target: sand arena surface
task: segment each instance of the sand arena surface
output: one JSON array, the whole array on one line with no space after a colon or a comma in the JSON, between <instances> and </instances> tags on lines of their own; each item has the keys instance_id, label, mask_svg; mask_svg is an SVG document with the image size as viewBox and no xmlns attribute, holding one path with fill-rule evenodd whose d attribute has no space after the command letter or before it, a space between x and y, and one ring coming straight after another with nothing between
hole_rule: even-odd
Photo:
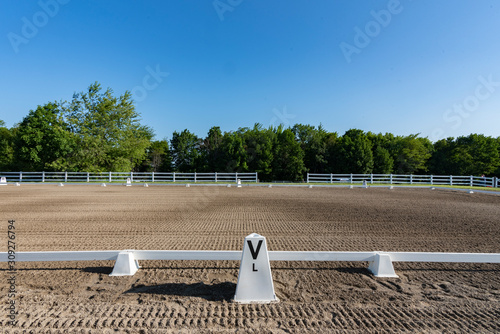
<instances>
[{"instance_id":1,"label":"sand arena surface","mask_svg":"<svg viewBox=\"0 0 500 334\"><path fill-rule=\"evenodd\" d=\"M500 264L394 263L399 278L374 278L362 262L271 262L276 294L281 302L269 305L240 305L231 302L236 286L239 262L235 261L141 261L142 268L132 277L109 277L113 261L17 263L17 283L18 331L95 333L260 332L284 333L295 332L496 332L500 331ZM256 232L266 237L269 250L310 251L411 251L500 253L500 196L425 189L388 189L223 187L135 186L131 187L88 185L24 185L0 187L0 237L2 251L7 251L7 227L9 219L15 219L17 251L156 249L242 250L245 235ZM3 306L0 327L4 332L15 333L16 329L8 328L5 308L8 302L5 263L0 263L0 302Z\"/></svg>"}]
</instances>

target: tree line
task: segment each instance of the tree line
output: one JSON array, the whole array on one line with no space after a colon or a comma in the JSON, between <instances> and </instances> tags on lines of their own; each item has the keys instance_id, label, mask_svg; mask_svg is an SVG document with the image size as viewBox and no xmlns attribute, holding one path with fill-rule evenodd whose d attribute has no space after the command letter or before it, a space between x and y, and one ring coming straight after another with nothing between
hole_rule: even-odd
<instances>
[{"instance_id":1,"label":"tree line","mask_svg":"<svg viewBox=\"0 0 500 334\"><path fill-rule=\"evenodd\" d=\"M175 131L170 140L155 140L153 129L140 123L140 114L136 111L130 92L116 97L111 89L103 90L97 81L84 92L74 94L71 101L51 102L30 111L21 122L9 129L0 120L0 171L73 171L96 172L114 171L119 172L141 171L146 172L258 172L262 181L278 180L299 181L305 178L306 173L408 174L461 175L475 175L500 176L500 139L479 134L443 139L433 143L428 139L417 135L397 136L390 133L377 134L356 129L347 130L342 136L318 126L296 124L292 127L279 126L266 128L259 124L223 133L219 127L213 126L204 139L186 129L180 132Z\"/></svg>"}]
</instances>

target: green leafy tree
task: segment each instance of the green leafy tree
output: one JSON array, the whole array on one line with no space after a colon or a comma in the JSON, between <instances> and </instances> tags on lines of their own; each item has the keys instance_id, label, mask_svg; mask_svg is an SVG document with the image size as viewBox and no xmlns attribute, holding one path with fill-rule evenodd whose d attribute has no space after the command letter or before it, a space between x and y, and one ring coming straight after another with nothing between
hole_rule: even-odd
<instances>
[{"instance_id":1,"label":"green leafy tree","mask_svg":"<svg viewBox=\"0 0 500 334\"><path fill-rule=\"evenodd\" d=\"M36 110L31 110L18 126L16 132L14 143L14 158L19 169L25 171L48 171L59 170L55 165L56 160L65 159L71 154L74 147L74 143L68 126L63 117L60 107L55 103L49 103L43 106L38 106Z\"/></svg>"},{"instance_id":2,"label":"green leafy tree","mask_svg":"<svg viewBox=\"0 0 500 334\"><path fill-rule=\"evenodd\" d=\"M223 137L221 145L221 151L223 155L222 162L224 167L220 171L227 172L245 172L249 171L247 163L247 153L244 146L244 140L242 134L238 132L226 132Z\"/></svg>"},{"instance_id":3,"label":"green leafy tree","mask_svg":"<svg viewBox=\"0 0 500 334\"><path fill-rule=\"evenodd\" d=\"M280 125L276 130L277 138L273 155L274 157L272 167L273 174L272 175L273 180L278 180L299 181L303 179L303 174L305 170L304 161L304 153L300 145L296 140L295 134L293 133L291 129L285 129L284 131Z\"/></svg>"},{"instance_id":4,"label":"green leafy tree","mask_svg":"<svg viewBox=\"0 0 500 334\"><path fill-rule=\"evenodd\" d=\"M394 162L388 150L382 146L378 145L373 151L373 158L374 164L373 173L378 174L388 174L392 173Z\"/></svg>"},{"instance_id":5,"label":"green leafy tree","mask_svg":"<svg viewBox=\"0 0 500 334\"><path fill-rule=\"evenodd\" d=\"M261 124L256 123L252 129L245 128L239 130L244 139L244 145L246 152L246 163L250 171L254 171L259 173L259 179L266 181L271 180L272 173L273 151L273 146L275 134L271 129L264 129Z\"/></svg>"},{"instance_id":6,"label":"green leafy tree","mask_svg":"<svg viewBox=\"0 0 500 334\"><path fill-rule=\"evenodd\" d=\"M224 170L225 164L223 150L222 152L223 135L219 127L215 126L209 130L207 137L203 141L201 149L201 170L208 172L213 172L220 171Z\"/></svg>"},{"instance_id":7,"label":"green leafy tree","mask_svg":"<svg viewBox=\"0 0 500 334\"><path fill-rule=\"evenodd\" d=\"M371 143L366 134L362 130L352 129L346 132L342 137L340 141L338 153L338 168L340 173L368 174L372 172L374 163Z\"/></svg>"},{"instance_id":8,"label":"green leafy tree","mask_svg":"<svg viewBox=\"0 0 500 334\"><path fill-rule=\"evenodd\" d=\"M172 168L172 161L170 153L168 141L166 140L162 140L160 141L152 141L150 146L147 150L147 157L140 166L136 167L136 171L145 172L171 172Z\"/></svg>"},{"instance_id":9,"label":"green leafy tree","mask_svg":"<svg viewBox=\"0 0 500 334\"><path fill-rule=\"evenodd\" d=\"M13 145L14 135L13 133L16 129L8 129L5 125L4 121L0 119L0 171L10 171L13 166L13 157L14 149Z\"/></svg>"},{"instance_id":10,"label":"green leafy tree","mask_svg":"<svg viewBox=\"0 0 500 334\"><path fill-rule=\"evenodd\" d=\"M455 146L452 151L450 159L456 173L460 175L480 175L484 174L489 175L493 175L498 169L500 165L500 161L498 141L494 138L485 136L480 134L472 134L466 137L460 137L456 139Z\"/></svg>"},{"instance_id":11,"label":"green leafy tree","mask_svg":"<svg viewBox=\"0 0 500 334\"><path fill-rule=\"evenodd\" d=\"M304 162L307 173L324 173L327 168L328 163L327 156L328 156L327 149L327 142L328 134L321 125L317 129L313 126L309 125L297 124L293 126L292 130L304 153Z\"/></svg>"},{"instance_id":12,"label":"green leafy tree","mask_svg":"<svg viewBox=\"0 0 500 334\"><path fill-rule=\"evenodd\" d=\"M140 124L139 114L135 110L130 92L126 91L123 95L116 98L110 88L103 92L99 83L91 84L86 92L75 94L71 103L64 106L65 115L76 143L73 153L70 157L59 159L55 165L60 169L97 172L108 171L118 171L127 172L132 170L145 159L147 151L153 137L153 131L148 127Z\"/></svg>"},{"instance_id":13,"label":"green leafy tree","mask_svg":"<svg viewBox=\"0 0 500 334\"><path fill-rule=\"evenodd\" d=\"M171 152L172 160L175 170L179 172L194 172L198 171L197 169L200 157L200 148L201 140L194 134L185 129L180 133L174 131L171 141Z\"/></svg>"},{"instance_id":14,"label":"green leafy tree","mask_svg":"<svg viewBox=\"0 0 500 334\"><path fill-rule=\"evenodd\" d=\"M450 137L446 139L442 139L438 141L433 144L433 152L431 157L428 162L429 169L429 173L436 175L460 175L460 170L452 162L452 157L456 144L453 137Z\"/></svg>"},{"instance_id":15,"label":"green leafy tree","mask_svg":"<svg viewBox=\"0 0 500 334\"><path fill-rule=\"evenodd\" d=\"M395 165L394 168L396 174L421 174L426 172L428 168L428 164L427 163L433 152L433 144L426 138L418 137L418 133L413 135L396 137L393 150L393 154L395 155L394 161Z\"/></svg>"}]
</instances>

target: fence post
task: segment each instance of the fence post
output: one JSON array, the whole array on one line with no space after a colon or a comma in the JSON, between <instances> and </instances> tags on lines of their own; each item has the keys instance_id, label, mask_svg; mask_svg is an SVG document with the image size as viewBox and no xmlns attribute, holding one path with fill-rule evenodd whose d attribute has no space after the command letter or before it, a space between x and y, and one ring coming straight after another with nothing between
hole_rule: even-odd
<instances>
[{"instance_id":1,"label":"fence post","mask_svg":"<svg viewBox=\"0 0 500 334\"><path fill-rule=\"evenodd\" d=\"M68 174L67 170L65 173L65 182L67 182Z\"/></svg>"},{"instance_id":2,"label":"fence post","mask_svg":"<svg viewBox=\"0 0 500 334\"><path fill-rule=\"evenodd\" d=\"M152 182L154 183L155 182L154 175L155 172L153 170L152 175Z\"/></svg>"},{"instance_id":3,"label":"fence post","mask_svg":"<svg viewBox=\"0 0 500 334\"><path fill-rule=\"evenodd\" d=\"M22 182L22 172L23 171L19 172L19 182Z\"/></svg>"},{"instance_id":4,"label":"fence post","mask_svg":"<svg viewBox=\"0 0 500 334\"><path fill-rule=\"evenodd\" d=\"M45 182L45 173L43 170L42 175L42 182Z\"/></svg>"},{"instance_id":5,"label":"fence post","mask_svg":"<svg viewBox=\"0 0 500 334\"><path fill-rule=\"evenodd\" d=\"M393 182L393 175L391 172L390 177L390 183L392 186Z\"/></svg>"},{"instance_id":6,"label":"fence post","mask_svg":"<svg viewBox=\"0 0 500 334\"><path fill-rule=\"evenodd\" d=\"M195 171L194 173L194 181L196 184L197 180L197 175Z\"/></svg>"},{"instance_id":7,"label":"fence post","mask_svg":"<svg viewBox=\"0 0 500 334\"><path fill-rule=\"evenodd\" d=\"M413 183L413 174L410 174L410 185L414 184Z\"/></svg>"},{"instance_id":8,"label":"fence post","mask_svg":"<svg viewBox=\"0 0 500 334\"><path fill-rule=\"evenodd\" d=\"M473 177L474 176L470 175L470 187L473 187Z\"/></svg>"},{"instance_id":9,"label":"fence post","mask_svg":"<svg viewBox=\"0 0 500 334\"><path fill-rule=\"evenodd\" d=\"M453 177L454 176L450 175L450 186L454 185L453 184Z\"/></svg>"},{"instance_id":10,"label":"fence post","mask_svg":"<svg viewBox=\"0 0 500 334\"><path fill-rule=\"evenodd\" d=\"M373 184L373 174L370 174L370 184Z\"/></svg>"},{"instance_id":11,"label":"fence post","mask_svg":"<svg viewBox=\"0 0 500 334\"><path fill-rule=\"evenodd\" d=\"M493 178L493 183L494 183L493 187L496 188L498 187L498 178L496 177Z\"/></svg>"},{"instance_id":12,"label":"fence post","mask_svg":"<svg viewBox=\"0 0 500 334\"><path fill-rule=\"evenodd\" d=\"M330 177L330 182L332 185L333 181L333 175L331 172Z\"/></svg>"},{"instance_id":13,"label":"fence post","mask_svg":"<svg viewBox=\"0 0 500 334\"><path fill-rule=\"evenodd\" d=\"M175 172L173 172L173 182L177 182L175 180Z\"/></svg>"},{"instance_id":14,"label":"fence post","mask_svg":"<svg viewBox=\"0 0 500 334\"><path fill-rule=\"evenodd\" d=\"M433 185L433 175L430 175L430 184Z\"/></svg>"},{"instance_id":15,"label":"fence post","mask_svg":"<svg viewBox=\"0 0 500 334\"><path fill-rule=\"evenodd\" d=\"M353 181L353 175L351 172L350 177L350 182L352 185Z\"/></svg>"},{"instance_id":16,"label":"fence post","mask_svg":"<svg viewBox=\"0 0 500 334\"><path fill-rule=\"evenodd\" d=\"M109 175L109 183L113 182L112 181L112 173L110 170Z\"/></svg>"},{"instance_id":17,"label":"fence post","mask_svg":"<svg viewBox=\"0 0 500 334\"><path fill-rule=\"evenodd\" d=\"M309 173L307 173L307 179L306 177L307 182L305 183L309 183Z\"/></svg>"},{"instance_id":18,"label":"fence post","mask_svg":"<svg viewBox=\"0 0 500 334\"><path fill-rule=\"evenodd\" d=\"M91 182L90 181L90 176L88 171L87 173L87 183Z\"/></svg>"},{"instance_id":19,"label":"fence post","mask_svg":"<svg viewBox=\"0 0 500 334\"><path fill-rule=\"evenodd\" d=\"M133 172L130 172L130 179L132 183L133 181Z\"/></svg>"},{"instance_id":20,"label":"fence post","mask_svg":"<svg viewBox=\"0 0 500 334\"><path fill-rule=\"evenodd\" d=\"M236 171L235 176L235 183L237 183L238 179L238 174Z\"/></svg>"},{"instance_id":21,"label":"fence post","mask_svg":"<svg viewBox=\"0 0 500 334\"><path fill-rule=\"evenodd\" d=\"M217 173L216 171L214 175L215 178L215 182L217 182Z\"/></svg>"}]
</instances>

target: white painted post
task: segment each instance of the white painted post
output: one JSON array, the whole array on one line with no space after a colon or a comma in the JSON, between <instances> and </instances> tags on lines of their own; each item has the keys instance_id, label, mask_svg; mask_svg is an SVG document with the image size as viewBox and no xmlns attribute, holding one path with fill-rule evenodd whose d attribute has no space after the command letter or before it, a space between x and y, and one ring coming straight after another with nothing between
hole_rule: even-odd
<instances>
[{"instance_id":1,"label":"white painted post","mask_svg":"<svg viewBox=\"0 0 500 334\"><path fill-rule=\"evenodd\" d=\"M309 173L307 173L307 183L309 183Z\"/></svg>"},{"instance_id":2,"label":"white painted post","mask_svg":"<svg viewBox=\"0 0 500 334\"><path fill-rule=\"evenodd\" d=\"M65 173L65 182L67 182L68 174L67 170Z\"/></svg>"},{"instance_id":3,"label":"white painted post","mask_svg":"<svg viewBox=\"0 0 500 334\"><path fill-rule=\"evenodd\" d=\"M115 262L113 270L110 276L133 276L137 271L140 267L138 263L135 259L133 251L126 250L119 253Z\"/></svg>"},{"instance_id":4,"label":"white painted post","mask_svg":"<svg viewBox=\"0 0 500 334\"><path fill-rule=\"evenodd\" d=\"M370 174L370 184L373 184L373 174Z\"/></svg>"},{"instance_id":5,"label":"white painted post","mask_svg":"<svg viewBox=\"0 0 500 334\"><path fill-rule=\"evenodd\" d=\"M470 175L470 187L473 187L473 177L474 176Z\"/></svg>"},{"instance_id":6,"label":"white painted post","mask_svg":"<svg viewBox=\"0 0 500 334\"><path fill-rule=\"evenodd\" d=\"M215 178L215 182L217 182L217 173L216 171L214 175Z\"/></svg>"},{"instance_id":7,"label":"white painted post","mask_svg":"<svg viewBox=\"0 0 500 334\"><path fill-rule=\"evenodd\" d=\"M410 174L410 185L414 184L413 183L413 176L414 175Z\"/></svg>"},{"instance_id":8,"label":"white painted post","mask_svg":"<svg viewBox=\"0 0 500 334\"><path fill-rule=\"evenodd\" d=\"M45 182L45 173L43 170L42 175L42 182Z\"/></svg>"},{"instance_id":9,"label":"white painted post","mask_svg":"<svg viewBox=\"0 0 500 334\"><path fill-rule=\"evenodd\" d=\"M391 172L390 177L390 183L392 186L393 182L393 175Z\"/></svg>"},{"instance_id":10,"label":"white painted post","mask_svg":"<svg viewBox=\"0 0 500 334\"><path fill-rule=\"evenodd\" d=\"M88 184L90 180L90 176L88 171L87 173L87 182Z\"/></svg>"},{"instance_id":11,"label":"white painted post","mask_svg":"<svg viewBox=\"0 0 500 334\"><path fill-rule=\"evenodd\" d=\"M275 294L268 254L266 238L256 233L253 233L245 237L236 290L234 298L235 302L248 304L253 303L270 303L279 301Z\"/></svg>"},{"instance_id":12,"label":"white painted post","mask_svg":"<svg viewBox=\"0 0 500 334\"><path fill-rule=\"evenodd\" d=\"M238 174L236 171L235 176L235 181L237 184L238 180Z\"/></svg>"},{"instance_id":13,"label":"white painted post","mask_svg":"<svg viewBox=\"0 0 500 334\"><path fill-rule=\"evenodd\" d=\"M430 175L430 184L433 185L433 175Z\"/></svg>"},{"instance_id":14,"label":"white painted post","mask_svg":"<svg viewBox=\"0 0 500 334\"><path fill-rule=\"evenodd\" d=\"M109 183L113 182L112 181L112 172L109 172Z\"/></svg>"},{"instance_id":15,"label":"white painted post","mask_svg":"<svg viewBox=\"0 0 500 334\"><path fill-rule=\"evenodd\" d=\"M390 254L376 253L372 261L369 262L369 270L377 277L398 277L394 270L391 259Z\"/></svg>"},{"instance_id":16,"label":"white painted post","mask_svg":"<svg viewBox=\"0 0 500 334\"><path fill-rule=\"evenodd\" d=\"M22 172L23 171L19 172L19 182L22 182Z\"/></svg>"},{"instance_id":17,"label":"white painted post","mask_svg":"<svg viewBox=\"0 0 500 334\"><path fill-rule=\"evenodd\" d=\"M350 177L350 182L352 185L353 181L353 175L351 172Z\"/></svg>"},{"instance_id":18,"label":"white painted post","mask_svg":"<svg viewBox=\"0 0 500 334\"><path fill-rule=\"evenodd\" d=\"M152 173L152 182L155 182L154 174L154 170Z\"/></svg>"},{"instance_id":19,"label":"white painted post","mask_svg":"<svg viewBox=\"0 0 500 334\"><path fill-rule=\"evenodd\" d=\"M173 182L177 182L175 180L175 172L173 172Z\"/></svg>"},{"instance_id":20,"label":"white painted post","mask_svg":"<svg viewBox=\"0 0 500 334\"><path fill-rule=\"evenodd\" d=\"M197 180L197 175L195 171L194 176L194 181L196 184Z\"/></svg>"},{"instance_id":21,"label":"white painted post","mask_svg":"<svg viewBox=\"0 0 500 334\"><path fill-rule=\"evenodd\" d=\"M453 184L453 177L454 176L450 175L450 186L454 185Z\"/></svg>"},{"instance_id":22,"label":"white painted post","mask_svg":"<svg viewBox=\"0 0 500 334\"><path fill-rule=\"evenodd\" d=\"M130 179L132 183L133 181L133 172L130 173Z\"/></svg>"},{"instance_id":23,"label":"white painted post","mask_svg":"<svg viewBox=\"0 0 500 334\"><path fill-rule=\"evenodd\" d=\"M330 177L330 182L332 185L333 181L333 175L331 172Z\"/></svg>"}]
</instances>

